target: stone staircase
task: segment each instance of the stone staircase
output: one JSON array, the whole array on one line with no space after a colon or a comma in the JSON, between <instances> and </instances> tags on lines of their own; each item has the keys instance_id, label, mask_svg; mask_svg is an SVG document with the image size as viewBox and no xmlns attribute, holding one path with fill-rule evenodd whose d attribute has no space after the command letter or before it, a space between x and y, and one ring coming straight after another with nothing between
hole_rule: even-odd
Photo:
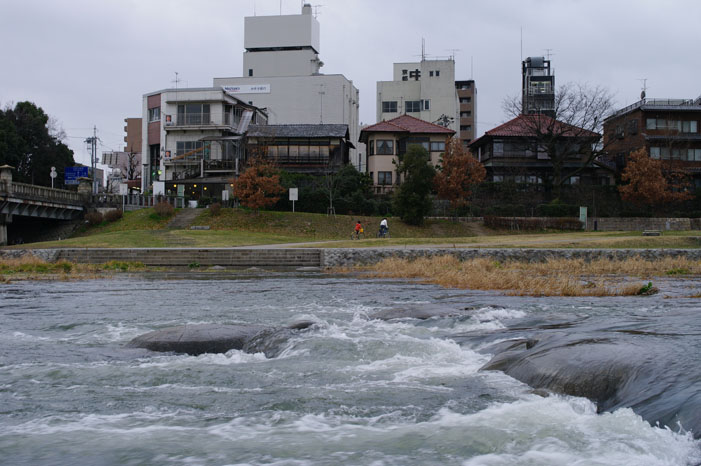
<instances>
[{"instance_id":1,"label":"stone staircase","mask_svg":"<svg viewBox=\"0 0 701 466\"><path fill-rule=\"evenodd\" d=\"M176 214L172 220L166 225L166 229L171 230L188 229L192 222L198 217L202 210L196 209L187 208L178 210Z\"/></svg>"},{"instance_id":2,"label":"stone staircase","mask_svg":"<svg viewBox=\"0 0 701 466\"><path fill-rule=\"evenodd\" d=\"M149 266L186 266L194 264L205 266L259 267L263 266L284 267L321 267L322 253L320 249L246 249L224 248L122 248L100 249L85 249L71 248L59 250L57 260L63 259L68 261L80 263L103 263L111 261L121 261L140 262Z\"/></svg>"}]
</instances>

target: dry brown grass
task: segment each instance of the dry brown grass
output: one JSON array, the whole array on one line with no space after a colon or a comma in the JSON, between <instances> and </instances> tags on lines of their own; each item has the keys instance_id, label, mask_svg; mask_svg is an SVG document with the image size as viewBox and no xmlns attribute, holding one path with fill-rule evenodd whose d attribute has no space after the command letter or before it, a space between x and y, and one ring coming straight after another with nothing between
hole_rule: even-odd
<instances>
[{"instance_id":1,"label":"dry brown grass","mask_svg":"<svg viewBox=\"0 0 701 466\"><path fill-rule=\"evenodd\" d=\"M425 282L453 288L488 290L501 290L513 295L554 296L620 296L637 294L646 283L632 282L627 277L647 277L664 275L670 270L683 270L695 274L701 273L701 263L682 259L666 259L654 262L636 259L622 261L600 260L591 261L556 259L542 263L510 262L501 263L488 259L475 259L462 262L450 255L430 258L422 258L412 261L394 258L386 259L376 265L362 269L368 276L419 279Z\"/></svg>"},{"instance_id":2,"label":"dry brown grass","mask_svg":"<svg viewBox=\"0 0 701 466\"><path fill-rule=\"evenodd\" d=\"M17 258L9 258L0 260L0 281L7 283L13 280L63 280L86 279L112 276L113 272L125 272L143 269L143 264L136 262L123 262L113 261L103 264L78 264L62 260L55 262L47 262L30 254Z\"/></svg>"}]
</instances>

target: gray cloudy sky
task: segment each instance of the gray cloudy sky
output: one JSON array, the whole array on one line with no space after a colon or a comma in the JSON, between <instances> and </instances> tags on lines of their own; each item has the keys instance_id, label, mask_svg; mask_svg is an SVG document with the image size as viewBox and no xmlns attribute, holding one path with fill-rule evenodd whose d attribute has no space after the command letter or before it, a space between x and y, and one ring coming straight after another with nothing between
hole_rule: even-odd
<instances>
[{"instance_id":1,"label":"gray cloudy sky","mask_svg":"<svg viewBox=\"0 0 701 466\"><path fill-rule=\"evenodd\" d=\"M478 135L506 120L500 105L505 96L517 94L520 86L521 28L523 32L523 56L542 56L551 48L557 84L579 82L609 87L621 107L637 100L641 89L639 78L647 78L648 97L693 98L701 95L701 0L481 0L313 0L320 8L322 72L344 74L359 88L361 98L360 117L363 124L375 122L375 82L392 78L392 62L419 60L422 36L429 56L447 56L456 48L456 78L476 80ZM79 161L90 160L82 141L96 124L103 150L122 150L124 117L141 117L141 95L172 86L176 70L184 87L212 86L212 77L241 76L244 16L279 14L281 0L0 0L0 106L24 100L33 101L62 124ZM301 10L301 0L282 0L282 14L298 14Z\"/></svg>"}]
</instances>

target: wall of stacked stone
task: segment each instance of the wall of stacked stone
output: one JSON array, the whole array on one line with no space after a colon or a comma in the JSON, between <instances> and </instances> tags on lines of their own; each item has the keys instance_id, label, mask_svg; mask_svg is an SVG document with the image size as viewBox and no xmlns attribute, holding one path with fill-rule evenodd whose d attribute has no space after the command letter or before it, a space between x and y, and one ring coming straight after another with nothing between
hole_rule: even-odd
<instances>
[{"instance_id":1,"label":"wall of stacked stone","mask_svg":"<svg viewBox=\"0 0 701 466\"><path fill-rule=\"evenodd\" d=\"M633 217L629 218L617 217L589 217L587 220L587 230L594 230L596 221L596 231L640 231L649 230L672 231L683 231L700 229L701 225L700 219L678 218L647 218Z\"/></svg>"},{"instance_id":2,"label":"wall of stacked stone","mask_svg":"<svg viewBox=\"0 0 701 466\"><path fill-rule=\"evenodd\" d=\"M593 260L597 259L624 260L630 258L641 258L652 261L668 257L685 257L691 260L701 260L701 250L697 249L549 249L446 249L431 248L433 249L326 249L322 250L322 267L331 267L359 266L376 264L383 259L392 257L413 260L418 258L451 255L461 260L484 258L501 262L509 261L544 262L549 259L574 259Z\"/></svg>"}]
</instances>

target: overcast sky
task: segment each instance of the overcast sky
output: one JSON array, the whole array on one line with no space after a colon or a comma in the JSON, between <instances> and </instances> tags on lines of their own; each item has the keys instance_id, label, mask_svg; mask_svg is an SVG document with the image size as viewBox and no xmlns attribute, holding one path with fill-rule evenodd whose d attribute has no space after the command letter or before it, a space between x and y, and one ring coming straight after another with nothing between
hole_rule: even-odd
<instances>
[{"instance_id":1,"label":"overcast sky","mask_svg":"<svg viewBox=\"0 0 701 466\"><path fill-rule=\"evenodd\" d=\"M345 74L360 90L360 121L374 124L376 81L392 79L392 62L419 61L423 37L429 58L446 56L456 50L456 79L476 80L478 135L506 120L500 104L505 97L518 94L520 86L521 34L523 39L523 56L544 56L549 48L557 85L572 82L606 86L615 96L617 105L624 106L639 100L642 78L647 78L647 97L694 98L701 95L701 0L504 0L479 1L467 0L316 0L321 28L321 56L324 74ZM82 142L96 126L104 150L123 150L124 117L141 117L142 94L174 86L175 72L179 72L182 87L211 87L213 77L242 76L244 16L280 14L281 0L0 0L0 106L29 99L62 124L78 162L88 163L89 156ZM282 14L300 14L301 0L282 0Z\"/></svg>"}]
</instances>

